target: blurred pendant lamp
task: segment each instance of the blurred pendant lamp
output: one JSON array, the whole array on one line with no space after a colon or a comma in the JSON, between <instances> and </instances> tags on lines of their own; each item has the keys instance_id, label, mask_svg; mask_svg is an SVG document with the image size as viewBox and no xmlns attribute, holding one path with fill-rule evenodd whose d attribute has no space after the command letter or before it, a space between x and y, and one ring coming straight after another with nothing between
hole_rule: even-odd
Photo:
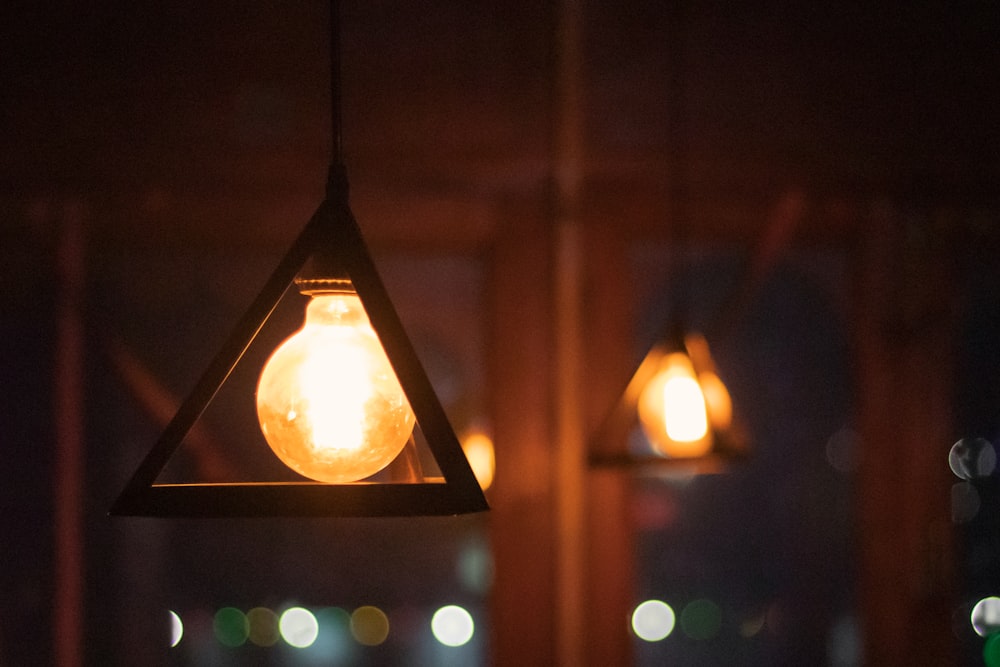
<instances>
[{"instance_id":1,"label":"blurred pendant lamp","mask_svg":"<svg viewBox=\"0 0 1000 667\"><path fill-rule=\"evenodd\" d=\"M348 204L348 184L342 155L339 24L339 5L333 0L330 9L331 115L333 149L326 196L149 453L111 509L111 515L191 517L342 516L396 516L447 515L488 510L484 494L388 296ZM293 281L309 299L302 328L278 346L262 369L256 393L257 417L265 441L282 463L303 477L301 481L233 483L157 483L160 473L253 342ZM417 425L442 475L429 478L420 473L413 432ZM407 473L386 483L367 479L390 465Z\"/></svg>"},{"instance_id":2,"label":"blurred pendant lamp","mask_svg":"<svg viewBox=\"0 0 1000 667\"><path fill-rule=\"evenodd\" d=\"M648 445L648 453L631 448L620 454L596 454L591 456L591 465L666 468L673 467L696 473L711 473L723 470L727 462L740 458L746 454L746 437L738 421L734 418L731 397L715 366L706 339L698 332L682 333L680 326L674 321L666 334L651 347L628 383L612 413L602 426L598 436L601 440L613 439L617 442L629 442L637 426ZM608 452L608 447L598 447L595 451Z\"/></svg>"},{"instance_id":3,"label":"blurred pendant lamp","mask_svg":"<svg viewBox=\"0 0 1000 667\"><path fill-rule=\"evenodd\" d=\"M746 441L742 429L734 419L731 397L718 372L703 334L684 328L686 308L677 306L681 299L676 298L677 270L670 270L668 278L675 293L674 308L663 334L649 349L614 408L597 433L590 460L593 466L658 467L676 467L688 472L710 473L723 469L726 461L740 456L746 451ZM673 3L675 34L668 41L673 47L671 76L668 84L673 105L668 122L668 133L672 146L668 157L673 161L669 221L672 226L685 219L686 181L683 168L687 166L685 103L683 85L684 3ZM636 452L629 444L637 424L648 445L648 452ZM673 234L674 246L679 246L677 234ZM673 246L670 253L676 257L677 251Z\"/></svg>"}]
</instances>

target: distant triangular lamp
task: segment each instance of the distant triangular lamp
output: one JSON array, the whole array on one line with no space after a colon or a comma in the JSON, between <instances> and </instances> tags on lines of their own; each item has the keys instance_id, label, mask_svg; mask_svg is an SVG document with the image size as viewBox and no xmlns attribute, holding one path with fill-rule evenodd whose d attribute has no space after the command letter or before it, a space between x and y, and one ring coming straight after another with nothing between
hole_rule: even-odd
<instances>
[{"instance_id":1,"label":"distant triangular lamp","mask_svg":"<svg viewBox=\"0 0 1000 667\"><path fill-rule=\"evenodd\" d=\"M594 466L618 466L640 470L646 468L675 468L688 473L709 473L723 470L727 461L743 456L747 447L744 432L735 418L729 392L718 375L705 338L698 333L686 332L681 325L683 318L674 315L662 338L652 346L633 375L609 416L600 427L591 443L590 463ZM685 150L690 134L686 127L687 115L683 71L686 13L682 3L673 3L675 12L670 25L674 32L668 42L672 64L667 82L672 108L667 118L668 157L673 159L671 170L670 223L690 219L683 209L687 199ZM633 445L631 437L639 429L648 445L643 452Z\"/></svg>"},{"instance_id":2,"label":"distant triangular lamp","mask_svg":"<svg viewBox=\"0 0 1000 667\"><path fill-rule=\"evenodd\" d=\"M746 454L746 440L743 430L734 418L731 398L717 371L705 337L696 333L683 334L675 327L666 337L653 345L632 377L610 416L602 426L590 460L594 466L675 467L694 472L715 472L723 468L726 462ZM649 445L649 453L639 453L623 447L609 450L608 441L624 443L638 426Z\"/></svg>"},{"instance_id":3,"label":"distant triangular lamp","mask_svg":"<svg viewBox=\"0 0 1000 667\"><path fill-rule=\"evenodd\" d=\"M302 231L112 507L112 515L203 517L450 515L489 509L485 497L380 279L348 203L348 185L341 155L340 123L339 18L337 3L331 2L331 112L335 147L325 199ZM301 292L311 297L302 329L282 343L265 365L257 389L257 412L266 441L281 461L304 477L301 481L236 483L157 483L161 471L244 355L294 280ZM413 456L413 428L417 424L442 476L384 483L365 480L394 461Z\"/></svg>"}]
</instances>

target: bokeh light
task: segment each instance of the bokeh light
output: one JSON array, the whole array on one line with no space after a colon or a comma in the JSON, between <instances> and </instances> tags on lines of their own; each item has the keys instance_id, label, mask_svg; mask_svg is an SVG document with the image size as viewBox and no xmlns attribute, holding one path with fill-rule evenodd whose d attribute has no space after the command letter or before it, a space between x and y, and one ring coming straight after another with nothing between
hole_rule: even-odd
<instances>
[{"instance_id":1,"label":"bokeh light","mask_svg":"<svg viewBox=\"0 0 1000 667\"><path fill-rule=\"evenodd\" d=\"M466 457L480 486L484 490L489 489L492 484L495 472L495 458L493 441L486 433L480 430L473 430L463 436L461 444Z\"/></svg>"},{"instance_id":2,"label":"bokeh light","mask_svg":"<svg viewBox=\"0 0 1000 667\"><path fill-rule=\"evenodd\" d=\"M307 648L314 643L318 635L318 623L313 613L303 607L291 607L283 612L279 617L278 628L281 636L288 645L297 648Z\"/></svg>"},{"instance_id":3,"label":"bokeh light","mask_svg":"<svg viewBox=\"0 0 1000 667\"><path fill-rule=\"evenodd\" d=\"M676 615L672 608L664 602L659 600L648 600L639 604L633 612L631 619L631 625L634 632L639 638L649 642L661 641L670 635L675 627Z\"/></svg>"},{"instance_id":4,"label":"bokeh light","mask_svg":"<svg viewBox=\"0 0 1000 667\"><path fill-rule=\"evenodd\" d=\"M966 523L974 519L978 513L981 506L981 499L978 491L972 483L968 482L960 482L953 485L951 491L951 507L952 521L957 524Z\"/></svg>"},{"instance_id":5,"label":"bokeh light","mask_svg":"<svg viewBox=\"0 0 1000 667\"><path fill-rule=\"evenodd\" d=\"M485 540L480 538L473 538L464 544L458 556L456 563L456 575L465 589L481 595L486 594L492 586L494 575L494 565L491 551Z\"/></svg>"},{"instance_id":6,"label":"bokeh light","mask_svg":"<svg viewBox=\"0 0 1000 667\"><path fill-rule=\"evenodd\" d=\"M367 646L377 646L385 641L389 633L389 622L385 613L377 607L371 606L364 606L357 609L351 614L350 625L351 634L358 642Z\"/></svg>"},{"instance_id":7,"label":"bokeh light","mask_svg":"<svg viewBox=\"0 0 1000 667\"><path fill-rule=\"evenodd\" d=\"M984 438L963 438L954 444L949 453L949 465L953 473L962 480L969 480L990 476L996 468L997 458L995 449L992 443Z\"/></svg>"},{"instance_id":8,"label":"bokeh light","mask_svg":"<svg viewBox=\"0 0 1000 667\"><path fill-rule=\"evenodd\" d=\"M308 657L308 664L325 665L351 665L358 664L360 658L358 652L361 648L351 636L349 630L350 614L342 608L336 607L327 607L314 610L314 614L318 623L318 635L316 640L303 657Z\"/></svg>"},{"instance_id":9,"label":"bokeh light","mask_svg":"<svg viewBox=\"0 0 1000 667\"><path fill-rule=\"evenodd\" d=\"M327 607L317 611L315 615L319 624L321 632L325 634L329 630L331 633L349 635L350 614L344 609L337 607Z\"/></svg>"},{"instance_id":10,"label":"bokeh light","mask_svg":"<svg viewBox=\"0 0 1000 667\"><path fill-rule=\"evenodd\" d=\"M826 443L826 458L831 467L842 473L849 473L855 470L858 435L854 430L848 427L843 427L831 436Z\"/></svg>"},{"instance_id":11,"label":"bokeh light","mask_svg":"<svg viewBox=\"0 0 1000 667\"><path fill-rule=\"evenodd\" d=\"M434 614L431 621L431 627L434 637L442 644L452 647L462 646L472 639L474 632L474 622L470 613L462 607L455 605L448 605L437 610Z\"/></svg>"},{"instance_id":12,"label":"bokeh light","mask_svg":"<svg viewBox=\"0 0 1000 667\"><path fill-rule=\"evenodd\" d=\"M280 634L278 626L278 615L270 609L262 607L257 607L247 612L247 617L249 629L248 635L251 642L257 646L268 647L277 643L280 638Z\"/></svg>"},{"instance_id":13,"label":"bokeh light","mask_svg":"<svg viewBox=\"0 0 1000 667\"><path fill-rule=\"evenodd\" d=\"M716 636L721 627L721 610L715 602L707 599L698 599L687 604L681 612L680 622L682 629L687 636L696 640L707 640Z\"/></svg>"},{"instance_id":14,"label":"bokeh light","mask_svg":"<svg viewBox=\"0 0 1000 667\"><path fill-rule=\"evenodd\" d=\"M176 647L182 639L184 631L182 620L176 612L169 610L170 628L170 647Z\"/></svg>"},{"instance_id":15,"label":"bokeh light","mask_svg":"<svg viewBox=\"0 0 1000 667\"><path fill-rule=\"evenodd\" d=\"M750 614L743 619L739 627L739 634L745 638L750 638L759 634L764 628L767 617L767 610L765 609Z\"/></svg>"},{"instance_id":16,"label":"bokeh light","mask_svg":"<svg viewBox=\"0 0 1000 667\"><path fill-rule=\"evenodd\" d=\"M987 667L1000 667L1000 634L993 634L987 638L983 648L983 653L984 661Z\"/></svg>"},{"instance_id":17,"label":"bokeh light","mask_svg":"<svg viewBox=\"0 0 1000 667\"><path fill-rule=\"evenodd\" d=\"M247 640L249 632L249 626L246 615L238 609L231 607L225 607L218 610L214 616L213 625L215 635L218 641L225 646L234 647L242 646Z\"/></svg>"},{"instance_id":18,"label":"bokeh light","mask_svg":"<svg viewBox=\"0 0 1000 667\"><path fill-rule=\"evenodd\" d=\"M970 616L972 626L976 633L982 637L986 637L1000 632L1000 597L995 597L991 596L979 600L972 610Z\"/></svg>"},{"instance_id":19,"label":"bokeh light","mask_svg":"<svg viewBox=\"0 0 1000 667\"><path fill-rule=\"evenodd\" d=\"M830 628L828 637L827 654L827 666L832 667L853 667L862 664L862 656L863 650L858 618L852 614L845 614L836 620Z\"/></svg>"}]
</instances>

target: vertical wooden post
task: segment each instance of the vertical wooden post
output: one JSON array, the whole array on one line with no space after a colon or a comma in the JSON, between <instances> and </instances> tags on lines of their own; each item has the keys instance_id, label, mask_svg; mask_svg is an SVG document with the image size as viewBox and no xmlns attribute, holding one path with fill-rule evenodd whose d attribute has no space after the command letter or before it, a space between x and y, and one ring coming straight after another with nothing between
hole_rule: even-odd
<instances>
[{"instance_id":1,"label":"vertical wooden post","mask_svg":"<svg viewBox=\"0 0 1000 667\"><path fill-rule=\"evenodd\" d=\"M631 489L634 478L630 472L615 468L590 470L587 478L586 517L587 539L585 664L595 667L632 664L632 640L629 630L629 614L634 601L634 536L631 518ZM587 257L593 259L587 265L582 320L585 333L585 363L579 383L586 388L583 416L587 435L591 435L617 402L635 363L630 342L633 337L632 297L634 293L625 237L611 222L594 221L587 229ZM596 453L612 455L622 453L626 448L626 442L590 442Z\"/></svg>"},{"instance_id":2,"label":"vertical wooden post","mask_svg":"<svg viewBox=\"0 0 1000 667\"><path fill-rule=\"evenodd\" d=\"M555 442L553 486L556 492L554 502L556 529L554 542L556 557L555 583L556 587L557 664L567 667L588 664L583 650L585 636L585 600L584 587L587 576L585 557L585 516L587 496L586 454L582 418L580 382L583 352L581 310L581 231L575 221L559 220L556 227L554 352L555 368Z\"/></svg>"},{"instance_id":3,"label":"vertical wooden post","mask_svg":"<svg viewBox=\"0 0 1000 667\"><path fill-rule=\"evenodd\" d=\"M586 494L586 458L582 419L580 383L583 350L581 313L583 258L583 235L580 217L580 204L584 167L583 115L581 86L582 8L580 0L561 0L558 5L556 33L556 70L555 74L553 211L554 217L554 359L555 445L553 485L555 489L556 611L556 664L568 667L586 664L583 648L585 608L584 583L586 575L584 525Z\"/></svg>"},{"instance_id":4,"label":"vertical wooden post","mask_svg":"<svg viewBox=\"0 0 1000 667\"><path fill-rule=\"evenodd\" d=\"M54 513L55 567L53 632L55 663L58 667L75 667L82 664L83 564L84 550L82 530L84 462L83 322L82 309L85 286L83 211L79 202L66 203L61 222L57 251L58 290L54 385L55 389L54 412L55 416L56 446L54 481Z\"/></svg>"},{"instance_id":5,"label":"vertical wooden post","mask_svg":"<svg viewBox=\"0 0 1000 667\"><path fill-rule=\"evenodd\" d=\"M608 377L587 367L592 356L615 368L627 343L630 318L622 311L622 268L627 273L624 246L615 234L591 245L581 211L585 168L581 69L583 12L581 0L559 0L557 10L553 175L549 216L533 221L530 212L504 211L503 220L511 222L499 231L494 260L494 409L497 450L497 474L491 518L497 574L493 595L494 663L500 665L557 665L564 667L623 665L630 661L627 609L631 601L631 532L627 518L628 478L618 472L591 474L586 467L589 430L614 402L619 378L627 379L628 361ZM585 334L594 325L594 336Z\"/></svg>"},{"instance_id":6,"label":"vertical wooden post","mask_svg":"<svg viewBox=\"0 0 1000 667\"><path fill-rule=\"evenodd\" d=\"M952 563L948 454L953 439L951 409L954 327L952 282L944 244L928 218L907 219L888 203L879 203L868 217L856 285L856 340L861 446L858 475L858 507L860 530L860 597L866 664L886 667L922 664L955 665L954 639L951 631Z\"/></svg>"},{"instance_id":7,"label":"vertical wooden post","mask_svg":"<svg viewBox=\"0 0 1000 667\"><path fill-rule=\"evenodd\" d=\"M555 642L554 541L550 391L551 377L551 291L549 283L551 252L550 230L544 202L507 202L498 217L503 221L490 263L491 336L490 399L496 446L496 475L490 498L492 509L489 516L495 566L495 578L491 596L492 663L498 665L555 665Z\"/></svg>"}]
</instances>

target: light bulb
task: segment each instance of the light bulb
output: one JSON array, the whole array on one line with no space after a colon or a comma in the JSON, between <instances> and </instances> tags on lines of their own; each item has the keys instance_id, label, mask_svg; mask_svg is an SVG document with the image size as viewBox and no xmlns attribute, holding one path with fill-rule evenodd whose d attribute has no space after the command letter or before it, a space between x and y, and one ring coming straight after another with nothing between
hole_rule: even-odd
<instances>
[{"instance_id":1,"label":"light bulb","mask_svg":"<svg viewBox=\"0 0 1000 667\"><path fill-rule=\"evenodd\" d=\"M357 294L351 290L314 293L307 307L304 326L276 349L263 368L257 388L257 412L262 432L269 446L283 463L305 477L326 483L348 483L371 476L389 464L407 444L415 422L413 412Z\"/></svg>"},{"instance_id":2,"label":"light bulb","mask_svg":"<svg viewBox=\"0 0 1000 667\"><path fill-rule=\"evenodd\" d=\"M656 374L643 389L639 397L638 406L639 420L644 432L655 448L662 454L673 457L694 457L706 454L711 447L706 400L690 359L684 353L674 352L664 357Z\"/></svg>"}]
</instances>

